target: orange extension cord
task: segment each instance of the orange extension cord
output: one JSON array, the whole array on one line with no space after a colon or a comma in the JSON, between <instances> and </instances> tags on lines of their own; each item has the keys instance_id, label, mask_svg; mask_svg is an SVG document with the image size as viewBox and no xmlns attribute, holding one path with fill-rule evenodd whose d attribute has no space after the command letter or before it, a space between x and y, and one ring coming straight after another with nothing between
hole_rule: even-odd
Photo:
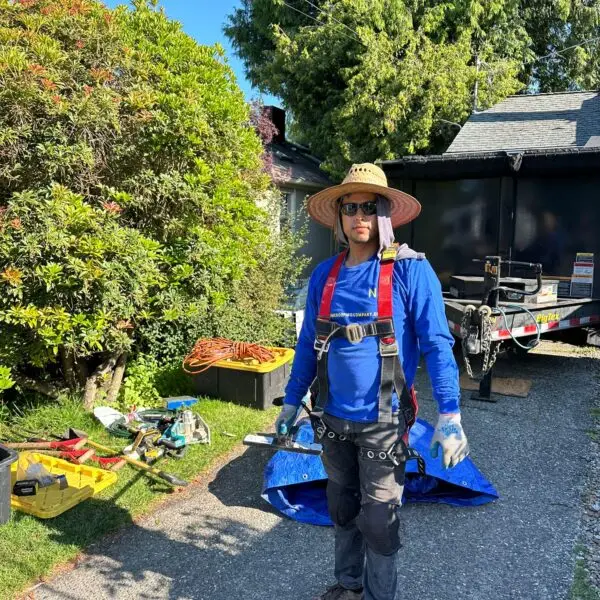
<instances>
[{"instance_id":1,"label":"orange extension cord","mask_svg":"<svg viewBox=\"0 0 600 600\"><path fill-rule=\"evenodd\" d=\"M198 374L206 370L212 366L217 362L224 359L242 360L247 359L255 359L261 363L270 361L274 359L275 355L265 347L257 344L238 342L223 338L203 338L198 340L191 351L184 359L183 364L183 368L186 373L194 375Z\"/></svg>"}]
</instances>

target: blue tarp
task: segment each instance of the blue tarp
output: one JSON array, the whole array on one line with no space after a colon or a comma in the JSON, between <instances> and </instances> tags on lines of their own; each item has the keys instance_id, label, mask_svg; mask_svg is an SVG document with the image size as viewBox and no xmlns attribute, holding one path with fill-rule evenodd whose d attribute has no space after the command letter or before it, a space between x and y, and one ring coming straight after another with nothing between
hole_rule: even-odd
<instances>
[{"instance_id":1,"label":"blue tarp","mask_svg":"<svg viewBox=\"0 0 600 600\"><path fill-rule=\"evenodd\" d=\"M415 448L425 460L427 473L424 477L418 474L416 461L408 461L403 502L445 503L456 506L476 506L496 500L499 496L492 484L481 474L469 457L451 469L443 469L440 458L430 459L429 448L434 428L424 420L418 419L410 431L409 445ZM274 455L265 468L262 497L281 512L292 519L309 524L328 526L332 525L327 509L325 492L327 477L319 456L280 451ZM313 431L308 419L303 419L296 438L303 443L313 442Z\"/></svg>"}]
</instances>

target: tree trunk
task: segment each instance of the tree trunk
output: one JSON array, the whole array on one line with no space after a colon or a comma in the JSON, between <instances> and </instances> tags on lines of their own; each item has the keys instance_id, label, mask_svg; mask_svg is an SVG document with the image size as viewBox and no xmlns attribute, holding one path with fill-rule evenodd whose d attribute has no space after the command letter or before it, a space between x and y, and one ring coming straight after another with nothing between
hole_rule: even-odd
<instances>
[{"instance_id":1,"label":"tree trunk","mask_svg":"<svg viewBox=\"0 0 600 600\"><path fill-rule=\"evenodd\" d=\"M106 361L99 365L93 373L88 377L85 385L85 389L83 403L85 409L91 412L98 390L99 378L109 372L114 368L119 355L115 354L109 357Z\"/></svg>"},{"instance_id":2,"label":"tree trunk","mask_svg":"<svg viewBox=\"0 0 600 600\"><path fill-rule=\"evenodd\" d=\"M47 382L43 382L21 375L16 374L12 375L16 383L25 389L29 389L48 396L53 399L59 398L59 389Z\"/></svg>"},{"instance_id":3,"label":"tree trunk","mask_svg":"<svg viewBox=\"0 0 600 600\"><path fill-rule=\"evenodd\" d=\"M110 387L108 391L107 402L111 403L116 401L122 382L126 366L127 358L127 353L123 352L119 357L116 364L111 383Z\"/></svg>"},{"instance_id":4,"label":"tree trunk","mask_svg":"<svg viewBox=\"0 0 600 600\"><path fill-rule=\"evenodd\" d=\"M96 377L93 375L87 379L85 387L83 403L84 407L87 411L91 411L94 403L97 391L97 386Z\"/></svg>"},{"instance_id":5,"label":"tree trunk","mask_svg":"<svg viewBox=\"0 0 600 600\"><path fill-rule=\"evenodd\" d=\"M70 390L73 391L77 390L79 386L77 375L75 369L75 361L73 352L67 349L63 345L60 348L60 353L62 365L63 376Z\"/></svg>"},{"instance_id":6,"label":"tree trunk","mask_svg":"<svg viewBox=\"0 0 600 600\"><path fill-rule=\"evenodd\" d=\"M80 389L85 387L88 377L89 373L88 364L86 360L81 358L74 357L75 366L75 370Z\"/></svg>"},{"instance_id":7,"label":"tree trunk","mask_svg":"<svg viewBox=\"0 0 600 600\"><path fill-rule=\"evenodd\" d=\"M102 381L99 385L99 391L103 392L104 394L108 394L108 392L112 384L112 382L114 375L114 370L112 373L106 374L102 377Z\"/></svg>"}]
</instances>

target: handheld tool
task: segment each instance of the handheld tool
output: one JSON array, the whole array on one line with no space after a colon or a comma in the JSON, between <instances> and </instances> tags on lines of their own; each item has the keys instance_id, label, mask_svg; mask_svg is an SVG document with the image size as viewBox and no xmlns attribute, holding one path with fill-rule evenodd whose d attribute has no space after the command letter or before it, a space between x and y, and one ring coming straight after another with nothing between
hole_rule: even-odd
<instances>
[{"instance_id":1,"label":"handheld tool","mask_svg":"<svg viewBox=\"0 0 600 600\"><path fill-rule=\"evenodd\" d=\"M108 453L113 457L117 457L121 460L166 481L171 485L175 487L183 487L188 485L188 482L168 473L152 467L142 462L121 454L118 451L93 441L88 438L86 433L80 430L70 428L62 435L57 435L51 432L49 436L55 439L63 441L83 437L87 438L87 444L91 447ZM37 433L25 429L23 430L34 435L38 435Z\"/></svg>"},{"instance_id":2,"label":"handheld tool","mask_svg":"<svg viewBox=\"0 0 600 600\"><path fill-rule=\"evenodd\" d=\"M192 412L189 408L198 402L197 398L189 396L165 398L166 408L169 411L175 411L175 416L163 420L169 425L163 432L160 443L173 450L182 448L188 445L197 443L210 444L210 429L203 419L197 414Z\"/></svg>"},{"instance_id":3,"label":"handheld tool","mask_svg":"<svg viewBox=\"0 0 600 600\"><path fill-rule=\"evenodd\" d=\"M313 443L305 443L297 442L294 438L298 430L299 426L295 424L299 414L302 409L306 411L310 417L311 412L303 399L298 409L292 425L288 428L285 423L280 426L279 431L272 433L265 433L249 434L244 438L243 443L249 446L255 446L277 450L281 450L299 453L318 455L322 454L322 448L321 444ZM276 406L281 406L283 403L283 398L277 398L272 402Z\"/></svg>"},{"instance_id":4,"label":"handheld tool","mask_svg":"<svg viewBox=\"0 0 600 600\"><path fill-rule=\"evenodd\" d=\"M78 464L83 464L88 460L93 458L95 453L94 449L90 448L89 449L69 450L54 450L40 449L35 451L45 455L54 456Z\"/></svg>"},{"instance_id":5,"label":"handheld tool","mask_svg":"<svg viewBox=\"0 0 600 600\"><path fill-rule=\"evenodd\" d=\"M144 459L147 463L149 459L154 458L154 452L157 443L161 436L159 429L150 428L139 430L132 444L125 447L122 452L126 455L137 460Z\"/></svg>"},{"instance_id":6,"label":"handheld tool","mask_svg":"<svg viewBox=\"0 0 600 600\"><path fill-rule=\"evenodd\" d=\"M52 455L72 462L78 464L82 464L89 460L95 463L101 468L112 471L117 471L125 465L126 461L119 457L104 457L96 455L94 449L90 448L91 449L71 450L67 451L41 450L38 452L48 455Z\"/></svg>"},{"instance_id":7,"label":"handheld tool","mask_svg":"<svg viewBox=\"0 0 600 600\"><path fill-rule=\"evenodd\" d=\"M86 443L88 438L75 438L70 440L56 441L45 441L23 442L10 442L3 444L7 447L16 450L49 450L54 449L67 451L70 450L80 450Z\"/></svg>"},{"instance_id":8,"label":"handheld tool","mask_svg":"<svg viewBox=\"0 0 600 600\"><path fill-rule=\"evenodd\" d=\"M104 457L96 455L93 448L87 449L81 446L82 441L87 443L87 438L82 440L77 439L56 441L51 443L59 445L52 449L40 448L35 451L48 455L55 456L78 464L82 464L89 460L97 464L102 468L113 471L119 470L126 464L125 460L117 456L109 457ZM13 435L24 438L29 442L36 442L42 444L52 441L43 438L38 435L32 436L33 432L24 432L12 430ZM19 441L15 442L8 442L20 444L24 442Z\"/></svg>"},{"instance_id":9,"label":"handheld tool","mask_svg":"<svg viewBox=\"0 0 600 600\"><path fill-rule=\"evenodd\" d=\"M48 471L43 464L36 461L29 452L24 452L19 455L19 460L17 468L17 479L13 486L12 493L16 496L27 496L36 495L38 488L45 488L57 484L59 490L65 490L68 486L68 482L65 474L53 474Z\"/></svg>"},{"instance_id":10,"label":"handheld tool","mask_svg":"<svg viewBox=\"0 0 600 600\"><path fill-rule=\"evenodd\" d=\"M114 456L119 456L129 464L158 477L164 480L174 487L187 486L188 482L168 473L150 466L138 460L132 458L126 455L122 455L116 450L93 441L88 438L86 443L91 447L108 453ZM62 436L57 436L53 434L52 437L59 439L67 439L79 437L86 437L85 432L71 428Z\"/></svg>"}]
</instances>

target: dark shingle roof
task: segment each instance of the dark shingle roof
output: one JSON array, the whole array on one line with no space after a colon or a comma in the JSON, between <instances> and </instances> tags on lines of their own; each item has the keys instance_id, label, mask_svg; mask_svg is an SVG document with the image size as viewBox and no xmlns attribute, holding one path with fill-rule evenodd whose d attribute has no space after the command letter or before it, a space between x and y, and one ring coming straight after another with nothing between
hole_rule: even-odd
<instances>
[{"instance_id":1,"label":"dark shingle roof","mask_svg":"<svg viewBox=\"0 0 600 600\"><path fill-rule=\"evenodd\" d=\"M278 143L272 143L269 147L273 161L273 170L275 182L279 185L285 184L298 185L320 189L333 185L332 181L319 167L320 161L309 153L307 149L291 142L286 141Z\"/></svg>"},{"instance_id":2,"label":"dark shingle roof","mask_svg":"<svg viewBox=\"0 0 600 600\"><path fill-rule=\"evenodd\" d=\"M545 94L512 96L485 111L471 115L445 153L486 152L509 150L535 150L547 148L589 147L600 146L600 92L568 92Z\"/></svg>"}]
</instances>

